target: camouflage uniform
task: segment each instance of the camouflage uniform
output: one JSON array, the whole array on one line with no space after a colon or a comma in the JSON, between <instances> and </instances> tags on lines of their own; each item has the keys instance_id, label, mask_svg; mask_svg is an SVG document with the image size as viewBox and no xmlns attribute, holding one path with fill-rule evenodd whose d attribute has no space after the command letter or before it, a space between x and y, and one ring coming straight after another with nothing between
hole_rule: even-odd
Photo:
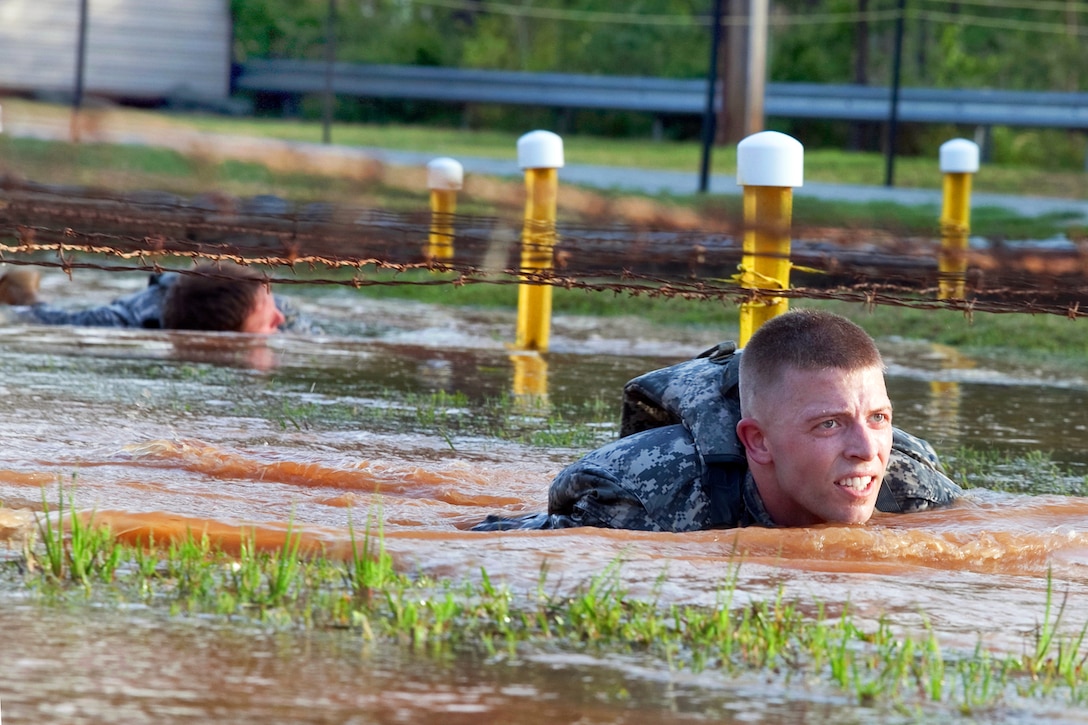
<instances>
[{"instance_id":1,"label":"camouflage uniform","mask_svg":"<svg viewBox=\"0 0 1088 725\"><path fill-rule=\"evenodd\" d=\"M775 526L760 498L734 427L740 418L737 367L740 359L732 343L723 343L693 360L639 376L625 386L620 439L590 453L561 472L550 485L548 513L511 518L490 517L474 530L561 528L586 525L612 528L677 532L749 526ZM949 505L963 490L943 474L937 455L928 443L894 428L892 450L875 507L880 511L902 513Z\"/></svg>"},{"instance_id":2,"label":"camouflage uniform","mask_svg":"<svg viewBox=\"0 0 1088 725\"><path fill-rule=\"evenodd\" d=\"M159 329L167 292L179 276L175 273L162 273L151 276L147 287L138 292L123 296L105 305L83 310L68 310L41 303L19 308L16 317L21 321L34 324ZM285 316L285 322L279 330L305 333L314 331L311 325L288 300L275 296L276 305Z\"/></svg>"}]
</instances>

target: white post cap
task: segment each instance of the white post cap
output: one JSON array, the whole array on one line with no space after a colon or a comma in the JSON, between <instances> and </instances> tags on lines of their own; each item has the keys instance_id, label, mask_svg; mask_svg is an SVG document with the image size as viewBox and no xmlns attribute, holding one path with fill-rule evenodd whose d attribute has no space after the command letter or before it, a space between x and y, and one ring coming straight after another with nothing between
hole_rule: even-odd
<instances>
[{"instance_id":1,"label":"white post cap","mask_svg":"<svg viewBox=\"0 0 1088 725\"><path fill-rule=\"evenodd\" d=\"M939 154L940 172L945 173L976 173L979 169L979 147L975 142L965 139L960 138L947 141L940 146Z\"/></svg>"},{"instance_id":2,"label":"white post cap","mask_svg":"<svg viewBox=\"0 0 1088 725\"><path fill-rule=\"evenodd\" d=\"M461 190L463 183L463 165L454 159L446 157L441 157L431 160L427 165L427 185L430 190Z\"/></svg>"},{"instance_id":3,"label":"white post cap","mask_svg":"<svg viewBox=\"0 0 1088 725\"><path fill-rule=\"evenodd\" d=\"M803 145L796 139L783 133L772 131L764 131L749 136L742 140L737 146L737 183L744 186L797 187L803 186Z\"/></svg>"},{"instance_id":4,"label":"white post cap","mask_svg":"<svg viewBox=\"0 0 1088 725\"><path fill-rule=\"evenodd\" d=\"M517 140L518 163L520 169L562 168L564 164L563 138L549 131L537 130L525 134Z\"/></svg>"}]
</instances>

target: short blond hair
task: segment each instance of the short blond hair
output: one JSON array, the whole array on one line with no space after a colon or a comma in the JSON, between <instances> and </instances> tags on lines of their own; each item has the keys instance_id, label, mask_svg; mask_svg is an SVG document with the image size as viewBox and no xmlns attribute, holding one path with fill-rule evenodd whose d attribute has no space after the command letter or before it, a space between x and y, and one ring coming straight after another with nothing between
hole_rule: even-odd
<instances>
[{"instance_id":1,"label":"short blond hair","mask_svg":"<svg viewBox=\"0 0 1088 725\"><path fill-rule=\"evenodd\" d=\"M749 415L761 391L774 389L780 382L788 369L809 370L838 369L852 371L873 367L884 370L884 361L871 336L855 323L837 314L825 311L808 309L795 309L767 321L752 336L740 355L739 374L742 415Z\"/></svg>"}]
</instances>

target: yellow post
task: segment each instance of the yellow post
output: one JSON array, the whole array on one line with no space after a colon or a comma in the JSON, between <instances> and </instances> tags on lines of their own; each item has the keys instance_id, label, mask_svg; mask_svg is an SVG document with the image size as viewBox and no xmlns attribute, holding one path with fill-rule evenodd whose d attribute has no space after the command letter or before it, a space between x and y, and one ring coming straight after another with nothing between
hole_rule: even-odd
<instances>
[{"instance_id":1,"label":"yellow post","mask_svg":"<svg viewBox=\"0 0 1088 725\"><path fill-rule=\"evenodd\" d=\"M555 134L545 131L533 131L518 139L518 164L524 170L527 196L522 244L521 267L523 271L547 270L553 267L553 250L556 238L556 221L558 182L558 169L564 165L562 139ZM552 286L523 282L519 287L517 334L515 348L522 350L547 351L549 341L552 300Z\"/></svg>"},{"instance_id":2,"label":"yellow post","mask_svg":"<svg viewBox=\"0 0 1088 725\"><path fill-rule=\"evenodd\" d=\"M740 281L745 289L784 290L789 287L792 206L793 188L803 185L803 146L794 138L777 132L765 131L747 137L738 144L737 155L738 181L743 187L744 234ZM746 302L741 304L739 344L742 348L758 328L766 321L788 310L788 299L775 296Z\"/></svg>"},{"instance_id":3,"label":"yellow post","mask_svg":"<svg viewBox=\"0 0 1088 725\"><path fill-rule=\"evenodd\" d=\"M546 360L536 351L513 352L510 357L514 367L513 392L516 398L532 397L543 400L547 398L548 390L548 372Z\"/></svg>"},{"instance_id":4,"label":"yellow post","mask_svg":"<svg viewBox=\"0 0 1088 725\"><path fill-rule=\"evenodd\" d=\"M453 244L454 236L453 217L456 213L457 201L457 193L463 186L463 166L454 159L443 157L432 160L427 166L427 179L430 192L431 224L428 245L424 255L430 260L445 262L452 260L454 251Z\"/></svg>"},{"instance_id":5,"label":"yellow post","mask_svg":"<svg viewBox=\"0 0 1088 725\"><path fill-rule=\"evenodd\" d=\"M947 444L957 441L961 436L961 405L963 396L960 383L955 380L931 380L929 400L924 412L931 432ZM938 344L931 344L933 356L938 359L941 371L953 371L973 369L977 367L977 361L964 355L954 347Z\"/></svg>"},{"instance_id":6,"label":"yellow post","mask_svg":"<svg viewBox=\"0 0 1088 725\"><path fill-rule=\"evenodd\" d=\"M789 285L791 240L790 233L790 222L792 215L792 189L787 187L745 186L743 193L745 231L743 242L742 272L741 283L746 289L787 289ZM783 297L772 297L742 303L740 313L740 346L744 345L754 332L766 321L788 310L788 300Z\"/></svg>"},{"instance_id":7,"label":"yellow post","mask_svg":"<svg viewBox=\"0 0 1088 725\"><path fill-rule=\"evenodd\" d=\"M979 169L979 150L977 144L965 139L953 139L940 146L940 167L943 174L943 198L940 226L942 242L938 260L938 299L964 299L967 262L967 249L970 226L970 203L972 176Z\"/></svg>"}]
</instances>

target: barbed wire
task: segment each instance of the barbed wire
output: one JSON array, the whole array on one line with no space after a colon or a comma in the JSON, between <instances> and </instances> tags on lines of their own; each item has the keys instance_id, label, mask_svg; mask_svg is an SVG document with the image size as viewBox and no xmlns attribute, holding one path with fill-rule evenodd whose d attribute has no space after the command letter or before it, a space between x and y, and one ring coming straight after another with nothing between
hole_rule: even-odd
<instances>
[{"instance_id":1,"label":"barbed wire","mask_svg":"<svg viewBox=\"0 0 1088 725\"><path fill-rule=\"evenodd\" d=\"M268 200L180 199L106 193L7 187L0 194L0 262L58 269L69 274L78 269L157 272L168 269L188 274L187 260L227 261L263 267L268 283L362 287L396 285L543 284L564 288L655 298L675 298L730 304L777 297L838 300L923 309L956 309L968 315L978 312L1062 315L1074 319L1088 314L1088 250L1071 243L1059 248L996 242L967 251L966 299L939 300L938 239L849 229L802 227L792 229L792 288L773 292L743 287L737 270L745 255L743 220L724 220L719 229L671 229L629 225L560 224L553 230L502 217L399 212L318 203L297 209ZM547 256L552 269L528 269L521 263L525 240L541 237L556 236L556 247L528 245L530 252ZM432 235L453 247L450 259L435 259L428 245ZM455 229L448 239L436 234L436 229Z\"/></svg>"}]
</instances>

